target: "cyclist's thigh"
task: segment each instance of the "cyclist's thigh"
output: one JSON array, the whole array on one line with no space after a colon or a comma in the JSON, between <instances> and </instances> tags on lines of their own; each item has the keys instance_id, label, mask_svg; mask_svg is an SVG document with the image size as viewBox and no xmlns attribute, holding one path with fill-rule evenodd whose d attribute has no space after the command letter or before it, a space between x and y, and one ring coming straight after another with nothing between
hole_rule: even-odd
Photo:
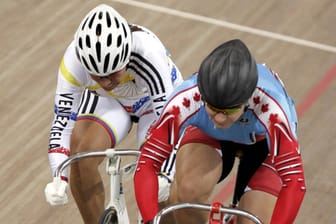
<instances>
[{"instance_id":1,"label":"cyclist's thigh","mask_svg":"<svg viewBox=\"0 0 336 224\"><path fill-rule=\"evenodd\" d=\"M187 193L197 192L201 196L212 194L211 193L214 187L217 183L221 175L222 169L222 160L220 156L217 151L210 146L202 143L188 143L179 148L176 158L176 171L175 176L178 187L182 187L181 186L187 190L191 190L192 191Z\"/></svg>"},{"instance_id":2,"label":"cyclist's thigh","mask_svg":"<svg viewBox=\"0 0 336 224\"><path fill-rule=\"evenodd\" d=\"M241 198L240 202L239 203L239 208L248 211L253 214L255 215L263 221L263 223L270 223L275 205L278 198L273 195L263 191L255 190L250 190L252 191L245 192ZM249 219L238 217L238 223L241 224L247 224L252 222L247 220Z\"/></svg>"},{"instance_id":3,"label":"cyclist's thigh","mask_svg":"<svg viewBox=\"0 0 336 224\"><path fill-rule=\"evenodd\" d=\"M180 147L178 150L176 160L176 174L177 182L182 181L188 182L194 186L200 187L199 191L200 190L207 193L210 193L215 185L216 185L221 175L222 169L222 160L220 155L214 147L220 146L216 143L212 142L210 138L202 133L198 128L190 127L185 133L181 141Z\"/></svg>"},{"instance_id":4,"label":"cyclist's thigh","mask_svg":"<svg viewBox=\"0 0 336 224\"><path fill-rule=\"evenodd\" d=\"M124 109L114 98L101 97L89 92L83 96L82 103L79 109L79 113L76 122L75 127L72 133L71 142L71 149L72 153L90 150L100 150L115 146L126 137L132 125L129 114Z\"/></svg>"},{"instance_id":5,"label":"cyclist's thigh","mask_svg":"<svg viewBox=\"0 0 336 224\"><path fill-rule=\"evenodd\" d=\"M265 223L269 223L271 219L276 202L282 186L281 180L279 176L272 167L271 162L271 158L272 157L268 156L262 165L259 167L250 180L244 194L241 198L239 205L241 208L251 212L261 218Z\"/></svg>"}]
</instances>

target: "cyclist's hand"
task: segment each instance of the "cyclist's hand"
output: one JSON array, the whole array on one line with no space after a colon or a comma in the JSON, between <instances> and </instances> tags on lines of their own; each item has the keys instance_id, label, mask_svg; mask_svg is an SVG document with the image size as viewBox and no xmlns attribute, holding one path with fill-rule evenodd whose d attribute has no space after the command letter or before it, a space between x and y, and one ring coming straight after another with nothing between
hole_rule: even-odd
<instances>
[{"instance_id":1,"label":"cyclist's hand","mask_svg":"<svg viewBox=\"0 0 336 224\"><path fill-rule=\"evenodd\" d=\"M68 185L69 184L65 181L59 178L54 177L53 182L47 184L45 190L45 194L46 200L49 204L53 206L62 205L66 204L68 201L67 193L66 193Z\"/></svg>"},{"instance_id":2,"label":"cyclist's hand","mask_svg":"<svg viewBox=\"0 0 336 224\"><path fill-rule=\"evenodd\" d=\"M158 196L158 200L159 202L163 202L167 200L170 194L170 190L171 184L170 176L169 178L166 174L160 173L160 175L158 177L159 189Z\"/></svg>"}]
</instances>

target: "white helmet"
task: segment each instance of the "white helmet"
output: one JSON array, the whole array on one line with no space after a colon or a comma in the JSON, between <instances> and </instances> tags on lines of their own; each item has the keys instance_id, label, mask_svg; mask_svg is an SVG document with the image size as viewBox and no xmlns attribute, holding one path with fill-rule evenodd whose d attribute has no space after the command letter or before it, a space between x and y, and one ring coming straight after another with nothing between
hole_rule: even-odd
<instances>
[{"instance_id":1,"label":"white helmet","mask_svg":"<svg viewBox=\"0 0 336 224\"><path fill-rule=\"evenodd\" d=\"M131 49L131 32L127 22L118 12L108 5L102 4L96 7L89 12L82 21L77 30L75 37L76 52L82 64L89 73L101 76L106 76L112 73L120 70L125 67L129 61Z\"/></svg>"}]
</instances>

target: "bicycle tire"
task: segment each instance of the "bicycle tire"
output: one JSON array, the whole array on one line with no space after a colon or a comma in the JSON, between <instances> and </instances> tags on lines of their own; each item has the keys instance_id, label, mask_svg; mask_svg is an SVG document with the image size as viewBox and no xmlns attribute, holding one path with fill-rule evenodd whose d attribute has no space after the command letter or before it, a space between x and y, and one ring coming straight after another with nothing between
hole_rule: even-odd
<instances>
[{"instance_id":1,"label":"bicycle tire","mask_svg":"<svg viewBox=\"0 0 336 224\"><path fill-rule=\"evenodd\" d=\"M111 207L108 208L104 211L100 217L98 224L118 224L119 222L117 212L115 208Z\"/></svg>"}]
</instances>

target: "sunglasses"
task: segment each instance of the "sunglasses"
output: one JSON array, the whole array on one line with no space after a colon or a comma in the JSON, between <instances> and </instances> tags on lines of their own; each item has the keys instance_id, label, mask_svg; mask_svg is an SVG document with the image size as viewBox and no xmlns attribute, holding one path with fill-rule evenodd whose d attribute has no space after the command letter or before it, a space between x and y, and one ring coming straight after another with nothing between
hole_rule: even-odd
<instances>
[{"instance_id":1,"label":"sunglasses","mask_svg":"<svg viewBox=\"0 0 336 224\"><path fill-rule=\"evenodd\" d=\"M206 102L205 103L209 109L217 114L219 113L223 113L225 115L231 115L236 113L242 108L244 104L243 104L236 106L228 108L222 109L217 108L213 106Z\"/></svg>"}]
</instances>

